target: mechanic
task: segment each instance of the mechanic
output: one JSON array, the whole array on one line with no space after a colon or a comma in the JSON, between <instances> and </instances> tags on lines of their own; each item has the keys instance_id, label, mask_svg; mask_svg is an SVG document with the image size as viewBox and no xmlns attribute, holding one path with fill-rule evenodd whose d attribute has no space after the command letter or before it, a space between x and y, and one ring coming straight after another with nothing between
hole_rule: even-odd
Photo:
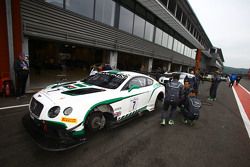
<instances>
[{"instance_id":1,"label":"mechanic","mask_svg":"<svg viewBox=\"0 0 250 167\"><path fill-rule=\"evenodd\" d=\"M184 119L184 123L187 124L193 125L193 121L198 119L199 118L199 114L201 106L201 101L197 98L196 93L196 91L195 90L191 88L189 93L184 103L184 109L183 113Z\"/></svg>"},{"instance_id":2,"label":"mechanic","mask_svg":"<svg viewBox=\"0 0 250 167\"><path fill-rule=\"evenodd\" d=\"M165 126L166 125L167 113L170 106L171 106L170 113L169 111L168 118L168 124L170 125L174 125L174 120L173 120L176 109L181 99L182 95L183 87L182 83L177 80L179 80L179 76L175 74L174 76L173 74L173 79L172 81L167 83L166 88L166 95L164 101L164 108L165 109L161 110L161 118L162 120L160 124L163 126Z\"/></svg>"},{"instance_id":3,"label":"mechanic","mask_svg":"<svg viewBox=\"0 0 250 167\"><path fill-rule=\"evenodd\" d=\"M184 110L184 105L187 98L192 88L191 89L189 79L184 79L184 84L183 91L181 99L179 106L180 107L180 111L183 112Z\"/></svg>"},{"instance_id":4,"label":"mechanic","mask_svg":"<svg viewBox=\"0 0 250 167\"><path fill-rule=\"evenodd\" d=\"M27 55L26 57L23 53L19 55L17 60L15 62L14 66L16 77L17 84L16 89L16 95L17 99L20 99L20 97L24 97L25 96L25 92L26 84L28 78L29 72L29 66L27 60L26 61Z\"/></svg>"},{"instance_id":5,"label":"mechanic","mask_svg":"<svg viewBox=\"0 0 250 167\"><path fill-rule=\"evenodd\" d=\"M194 82L194 86L193 87L196 92L196 97L198 95L200 82L201 78L201 76L199 71L198 69L195 73Z\"/></svg>"}]
</instances>

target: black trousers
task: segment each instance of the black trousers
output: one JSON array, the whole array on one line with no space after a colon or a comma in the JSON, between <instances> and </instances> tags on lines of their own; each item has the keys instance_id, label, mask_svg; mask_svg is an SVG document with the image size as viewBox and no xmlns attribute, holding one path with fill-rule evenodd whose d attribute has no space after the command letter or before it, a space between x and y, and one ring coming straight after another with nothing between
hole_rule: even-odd
<instances>
[{"instance_id":1,"label":"black trousers","mask_svg":"<svg viewBox=\"0 0 250 167\"><path fill-rule=\"evenodd\" d=\"M229 87L232 87L233 86L235 81L234 80L229 82Z\"/></svg>"},{"instance_id":2,"label":"black trousers","mask_svg":"<svg viewBox=\"0 0 250 167\"><path fill-rule=\"evenodd\" d=\"M16 76L17 82L16 92L16 96L19 97L25 94L26 84L28 78L28 74L20 74Z\"/></svg>"},{"instance_id":3,"label":"black trousers","mask_svg":"<svg viewBox=\"0 0 250 167\"><path fill-rule=\"evenodd\" d=\"M161 118L163 119L168 119L166 118L171 119L173 118L178 105L178 103L176 102L164 101L164 108L165 109L161 110ZM171 107L171 108L168 114L168 111L169 107Z\"/></svg>"},{"instance_id":4,"label":"black trousers","mask_svg":"<svg viewBox=\"0 0 250 167\"><path fill-rule=\"evenodd\" d=\"M210 90L210 98L214 98L212 99L216 98L217 91L218 85L211 85Z\"/></svg>"}]
</instances>

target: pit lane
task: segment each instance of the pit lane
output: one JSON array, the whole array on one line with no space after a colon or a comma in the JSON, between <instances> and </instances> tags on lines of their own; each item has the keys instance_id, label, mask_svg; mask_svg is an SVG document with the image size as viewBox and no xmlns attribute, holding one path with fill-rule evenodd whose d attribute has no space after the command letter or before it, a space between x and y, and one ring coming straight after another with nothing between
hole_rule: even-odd
<instances>
[{"instance_id":1,"label":"pit lane","mask_svg":"<svg viewBox=\"0 0 250 167\"><path fill-rule=\"evenodd\" d=\"M2 167L9 166L82 166L105 166L128 166L132 167L149 166L195 166L218 166L223 167L238 166L245 167L249 166L250 162L249 156L250 152L250 141L244 126L232 91L224 81L219 87L217 101L208 103L207 99L210 83L206 82L200 86L201 90L199 97L203 103L200 120L192 127L187 126L182 123L182 117L177 113L176 124L173 126L160 127L160 112L156 111L137 118L117 128L103 131L91 137L85 144L70 150L61 152L50 152L40 149L26 132L22 124L22 118L28 111L28 107L22 107L3 110L0 110L0 163ZM28 103L30 96L17 101L13 98L0 98L1 103L0 106L3 107L10 105L19 105Z\"/></svg>"}]
</instances>

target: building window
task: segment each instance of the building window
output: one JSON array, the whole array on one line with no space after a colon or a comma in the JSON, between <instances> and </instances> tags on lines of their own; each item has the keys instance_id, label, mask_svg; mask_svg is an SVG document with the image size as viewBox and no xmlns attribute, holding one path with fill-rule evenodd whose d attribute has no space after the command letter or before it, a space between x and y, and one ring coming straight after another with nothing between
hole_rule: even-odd
<instances>
[{"instance_id":1,"label":"building window","mask_svg":"<svg viewBox=\"0 0 250 167\"><path fill-rule=\"evenodd\" d=\"M162 29L156 28L155 39L155 43L161 45L162 41L162 35L163 31L161 30Z\"/></svg>"},{"instance_id":2,"label":"building window","mask_svg":"<svg viewBox=\"0 0 250 167\"><path fill-rule=\"evenodd\" d=\"M112 0L96 0L95 9L95 20L96 20L111 26L114 26L115 10L115 2Z\"/></svg>"},{"instance_id":3,"label":"building window","mask_svg":"<svg viewBox=\"0 0 250 167\"><path fill-rule=\"evenodd\" d=\"M185 14L183 12L182 19L182 23L186 28L186 23L187 19Z\"/></svg>"},{"instance_id":4,"label":"building window","mask_svg":"<svg viewBox=\"0 0 250 167\"><path fill-rule=\"evenodd\" d=\"M174 15L175 15L176 5L176 0L169 0L168 8L170 12Z\"/></svg>"},{"instance_id":5,"label":"building window","mask_svg":"<svg viewBox=\"0 0 250 167\"><path fill-rule=\"evenodd\" d=\"M136 15L135 14L134 25L133 34L139 37L143 38L144 36L144 30L145 24L145 20L140 17Z\"/></svg>"},{"instance_id":6,"label":"building window","mask_svg":"<svg viewBox=\"0 0 250 167\"><path fill-rule=\"evenodd\" d=\"M74 12L79 14L93 19L94 7L94 1L92 0L66 0L66 9L67 9Z\"/></svg>"},{"instance_id":7,"label":"building window","mask_svg":"<svg viewBox=\"0 0 250 167\"><path fill-rule=\"evenodd\" d=\"M63 8L63 6L64 0L45 0L45 2L52 4L59 7Z\"/></svg>"},{"instance_id":8,"label":"building window","mask_svg":"<svg viewBox=\"0 0 250 167\"><path fill-rule=\"evenodd\" d=\"M182 15L182 10L177 4L177 8L176 17L181 23Z\"/></svg>"},{"instance_id":9,"label":"building window","mask_svg":"<svg viewBox=\"0 0 250 167\"><path fill-rule=\"evenodd\" d=\"M162 45L163 47L167 47L168 41L168 34L164 32L163 32Z\"/></svg>"},{"instance_id":10,"label":"building window","mask_svg":"<svg viewBox=\"0 0 250 167\"><path fill-rule=\"evenodd\" d=\"M132 34L133 26L133 20L134 14L132 12L121 6L120 9L119 29L123 30L124 31L128 32Z\"/></svg>"},{"instance_id":11,"label":"building window","mask_svg":"<svg viewBox=\"0 0 250 167\"><path fill-rule=\"evenodd\" d=\"M154 27L151 23L147 22L146 23L145 32L144 39L145 39L152 42L153 40L154 31Z\"/></svg>"},{"instance_id":12,"label":"building window","mask_svg":"<svg viewBox=\"0 0 250 167\"><path fill-rule=\"evenodd\" d=\"M173 47L173 37L169 35L168 39L168 43L167 47L170 49L174 48Z\"/></svg>"},{"instance_id":13,"label":"building window","mask_svg":"<svg viewBox=\"0 0 250 167\"><path fill-rule=\"evenodd\" d=\"M183 43L181 46L181 54L184 54L184 49L185 45Z\"/></svg>"},{"instance_id":14,"label":"building window","mask_svg":"<svg viewBox=\"0 0 250 167\"><path fill-rule=\"evenodd\" d=\"M178 40L174 39L173 46L173 50L177 52L178 48Z\"/></svg>"}]
</instances>

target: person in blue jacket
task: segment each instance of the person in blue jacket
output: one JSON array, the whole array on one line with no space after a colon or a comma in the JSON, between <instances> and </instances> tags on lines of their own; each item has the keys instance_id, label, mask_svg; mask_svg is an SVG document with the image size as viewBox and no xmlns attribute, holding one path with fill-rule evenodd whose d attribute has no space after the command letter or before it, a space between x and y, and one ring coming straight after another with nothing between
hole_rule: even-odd
<instances>
[{"instance_id":1,"label":"person in blue jacket","mask_svg":"<svg viewBox=\"0 0 250 167\"><path fill-rule=\"evenodd\" d=\"M232 87L233 86L236 79L237 79L237 75L235 74L231 74L230 76L229 87Z\"/></svg>"}]
</instances>

